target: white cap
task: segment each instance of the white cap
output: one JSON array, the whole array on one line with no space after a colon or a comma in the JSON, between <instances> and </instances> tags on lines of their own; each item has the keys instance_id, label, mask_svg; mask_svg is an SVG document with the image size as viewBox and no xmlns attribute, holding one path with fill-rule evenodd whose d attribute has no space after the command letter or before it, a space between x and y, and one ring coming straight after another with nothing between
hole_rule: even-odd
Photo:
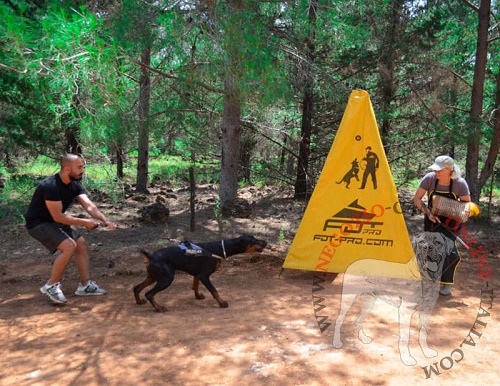
<instances>
[{"instance_id":1,"label":"white cap","mask_svg":"<svg viewBox=\"0 0 500 386\"><path fill-rule=\"evenodd\" d=\"M460 169L455 163L454 159L448 156L444 155L437 157L433 165L429 166L429 169L436 171L439 171L448 168L452 169L451 178L454 179L458 178L460 175Z\"/></svg>"}]
</instances>

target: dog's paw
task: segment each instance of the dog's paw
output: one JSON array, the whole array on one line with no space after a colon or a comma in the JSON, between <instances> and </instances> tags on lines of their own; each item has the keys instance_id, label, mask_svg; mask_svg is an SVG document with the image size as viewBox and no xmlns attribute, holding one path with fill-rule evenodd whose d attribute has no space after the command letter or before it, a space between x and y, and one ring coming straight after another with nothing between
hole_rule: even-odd
<instances>
[{"instance_id":1,"label":"dog's paw","mask_svg":"<svg viewBox=\"0 0 500 386\"><path fill-rule=\"evenodd\" d=\"M155 311L157 312L164 313L162 312L167 312L167 308L163 306L159 306L155 308Z\"/></svg>"},{"instance_id":2,"label":"dog's paw","mask_svg":"<svg viewBox=\"0 0 500 386\"><path fill-rule=\"evenodd\" d=\"M198 299L205 299L205 296L202 294L195 294L195 298Z\"/></svg>"},{"instance_id":3,"label":"dog's paw","mask_svg":"<svg viewBox=\"0 0 500 386\"><path fill-rule=\"evenodd\" d=\"M142 305L147 303L148 302L144 299L142 299L140 300L135 302L139 305Z\"/></svg>"},{"instance_id":4,"label":"dog's paw","mask_svg":"<svg viewBox=\"0 0 500 386\"><path fill-rule=\"evenodd\" d=\"M407 366L412 366L416 365L417 362L415 358L414 358L410 355L405 355L401 354L401 361Z\"/></svg>"},{"instance_id":5,"label":"dog's paw","mask_svg":"<svg viewBox=\"0 0 500 386\"><path fill-rule=\"evenodd\" d=\"M333 342L333 347L338 349L343 347L343 344L341 340L339 339L335 339L334 337Z\"/></svg>"},{"instance_id":6,"label":"dog's paw","mask_svg":"<svg viewBox=\"0 0 500 386\"><path fill-rule=\"evenodd\" d=\"M427 347L428 348L422 348L423 354L428 358L433 358L437 356L438 356L438 352L435 350L431 348Z\"/></svg>"},{"instance_id":7,"label":"dog's paw","mask_svg":"<svg viewBox=\"0 0 500 386\"><path fill-rule=\"evenodd\" d=\"M370 336L366 335L362 329L361 328L358 332L358 337L361 342L365 344L368 344L372 342L372 338Z\"/></svg>"},{"instance_id":8,"label":"dog's paw","mask_svg":"<svg viewBox=\"0 0 500 386\"><path fill-rule=\"evenodd\" d=\"M223 308L228 308L229 305L227 301L222 301L220 302L219 303L220 307Z\"/></svg>"}]
</instances>

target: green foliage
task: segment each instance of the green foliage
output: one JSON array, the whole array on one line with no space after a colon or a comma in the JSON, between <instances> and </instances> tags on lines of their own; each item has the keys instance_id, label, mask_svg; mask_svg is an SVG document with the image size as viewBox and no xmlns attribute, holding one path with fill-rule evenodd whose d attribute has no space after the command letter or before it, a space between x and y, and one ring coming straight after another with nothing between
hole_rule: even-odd
<instances>
[{"instance_id":1,"label":"green foliage","mask_svg":"<svg viewBox=\"0 0 500 386\"><path fill-rule=\"evenodd\" d=\"M221 220L222 218L222 210L221 201L219 197L218 198L217 196L216 201L214 208L214 216L216 220Z\"/></svg>"},{"instance_id":2,"label":"green foliage","mask_svg":"<svg viewBox=\"0 0 500 386\"><path fill-rule=\"evenodd\" d=\"M53 159L46 156L40 156L35 158L32 157L14 169L15 173L26 176L45 176L52 175L60 171L59 159Z\"/></svg>"},{"instance_id":3,"label":"green foliage","mask_svg":"<svg viewBox=\"0 0 500 386\"><path fill-rule=\"evenodd\" d=\"M279 242L281 245L285 243L289 238L290 231L282 226L281 225L279 232Z\"/></svg>"},{"instance_id":4,"label":"green foliage","mask_svg":"<svg viewBox=\"0 0 500 386\"><path fill-rule=\"evenodd\" d=\"M302 116L303 87L313 78L313 114L309 178L313 181L319 173L341 119L350 91L355 87L369 90L379 123L390 123L389 133L383 141L398 183L408 183L420 175L423 167L439 153L454 152L456 159L465 160L468 135L473 128L469 118L471 83L474 71L477 15L465 2L458 0L414 2L344 0L332 2L302 0L291 2L260 2L247 0L236 3L230 1L194 2L146 2L138 0L92 3L92 11L73 2L52 1L36 2L15 1L0 2L0 156L16 160L26 153L36 156L42 154L57 158L66 148L66 131L75 131L86 157L102 157L101 149L106 148L110 156L120 149L131 158L125 158L125 180L133 183L134 157L137 153L137 110L140 52L144 46L151 47L151 106L149 119L150 177L165 181L187 180L187 167L195 162L198 180L217 181L220 163L220 129L224 84L228 71L234 71L241 96L245 136L252 144L250 166L253 183L275 182L293 184ZM484 114L480 119L482 160L493 137L490 115L495 105L496 84L495 77L498 72L498 42L492 34L489 47L490 57L484 87L485 93ZM103 163L103 170L94 170L90 162L88 182L96 188L119 193L122 188L115 178L115 165ZM384 100L386 87L392 92L390 100ZM33 174L46 175L47 168Z\"/></svg>"},{"instance_id":5,"label":"green foliage","mask_svg":"<svg viewBox=\"0 0 500 386\"><path fill-rule=\"evenodd\" d=\"M4 177L4 188L0 190L0 219L0 223L4 223L10 225L20 224L24 223L24 214L27 208L35 185L36 187L36 180L29 176L18 174L11 174L6 169L0 168L1 173Z\"/></svg>"}]
</instances>

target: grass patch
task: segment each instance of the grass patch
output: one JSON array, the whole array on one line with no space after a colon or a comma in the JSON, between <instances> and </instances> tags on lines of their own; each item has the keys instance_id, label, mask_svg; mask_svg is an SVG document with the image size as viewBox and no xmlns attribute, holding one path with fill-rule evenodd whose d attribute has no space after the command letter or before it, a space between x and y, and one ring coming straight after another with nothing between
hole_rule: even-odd
<instances>
[{"instance_id":1,"label":"grass patch","mask_svg":"<svg viewBox=\"0 0 500 386\"><path fill-rule=\"evenodd\" d=\"M148 164L148 178L149 182L162 183L168 183L174 186L184 184L189 181L189 168L194 164L180 156L159 156L150 158ZM86 167L87 182L98 188L106 188L105 183L116 182L116 165L112 165L109 161L94 163L89 163ZM202 162L194 162L195 178L197 182L211 181L218 180L220 166L218 163ZM136 180L137 168L137 159L135 156L129 158L124 165L124 183L134 184Z\"/></svg>"},{"instance_id":2,"label":"grass patch","mask_svg":"<svg viewBox=\"0 0 500 386\"><path fill-rule=\"evenodd\" d=\"M24 214L34 191L39 182L46 177L58 173L60 169L59 161L44 156L40 156L22 163L18 167L10 168L0 165L0 176L3 180L4 188L0 190L0 216L2 222L11 223L24 222ZM86 172L83 182L87 190L103 193L113 202L117 202L125 196L125 184L134 185L137 171L137 161L136 157L130 157L124 166L124 181L119 180L116 176L116 166L106 159L97 162L87 161ZM149 159L149 182L154 182L158 184L168 183L174 186L186 184L189 180L189 169L193 163L180 157L172 157L160 156ZM196 183L202 183L218 181L220 165L216 162L196 162L194 166Z\"/></svg>"},{"instance_id":3,"label":"grass patch","mask_svg":"<svg viewBox=\"0 0 500 386\"><path fill-rule=\"evenodd\" d=\"M189 181L189 167L194 166L195 178L198 183L201 182L218 181L220 165L218 163L204 162L196 162L194 163L180 157L158 157L150 160L149 165L149 169L150 181L154 180L162 182L168 182L174 185Z\"/></svg>"}]
</instances>

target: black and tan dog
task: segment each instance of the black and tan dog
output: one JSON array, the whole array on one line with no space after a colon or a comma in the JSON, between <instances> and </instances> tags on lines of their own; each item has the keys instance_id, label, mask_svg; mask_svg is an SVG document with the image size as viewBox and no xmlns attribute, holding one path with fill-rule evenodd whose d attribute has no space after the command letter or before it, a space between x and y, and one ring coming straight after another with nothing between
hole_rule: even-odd
<instances>
[{"instance_id":1,"label":"black and tan dog","mask_svg":"<svg viewBox=\"0 0 500 386\"><path fill-rule=\"evenodd\" d=\"M199 281L203 283L222 308L228 307L228 303L221 298L209 278L214 272L220 268L221 260L233 255L244 253L260 252L266 247L267 242L248 235L244 235L237 238L213 242L202 243L196 244L203 249L196 251L200 253L190 253L178 246L173 246L159 249L153 253L149 253L144 250L140 252L144 257L147 270L147 277L143 282L135 286L133 290L135 298L137 304L143 304L147 302L140 299L140 291L156 282L154 287L145 294L146 298L159 313L167 311L166 307L161 306L154 300L154 296L159 292L169 287L174 279L176 270L184 271L194 277L193 288L196 299L204 299L203 295L199 293Z\"/></svg>"}]
</instances>

